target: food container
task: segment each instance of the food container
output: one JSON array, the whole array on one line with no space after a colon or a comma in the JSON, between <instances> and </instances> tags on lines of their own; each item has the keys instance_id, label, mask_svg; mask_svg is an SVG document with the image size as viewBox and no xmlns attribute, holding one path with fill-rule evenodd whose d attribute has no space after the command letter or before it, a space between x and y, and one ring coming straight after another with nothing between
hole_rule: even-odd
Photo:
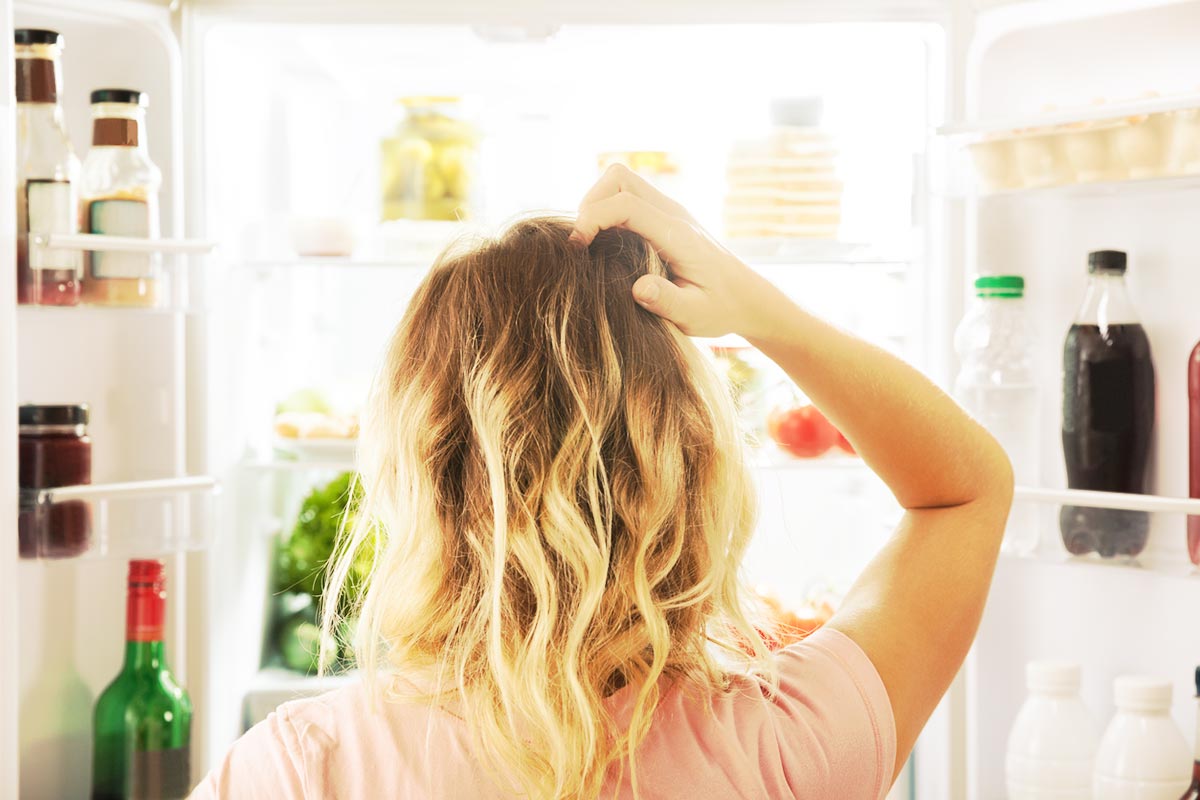
<instances>
[{"instance_id":1,"label":"food container","mask_svg":"<svg viewBox=\"0 0 1200 800\"><path fill-rule=\"evenodd\" d=\"M1139 179L1158 177L1167 172L1168 137L1170 133L1169 114L1148 114L1126 118L1123 124L1114 129L1115 150L1130 178Z\"/></svg>"},{"instance_id":2,"label":"food container","mask_svg":"<svg viewBox=\"0 0 1200 800\"><path fill-rule=\"evenodd\" d=\"M1019 188L1021 184L1021 174L1017 167L1015 147L1011 141L1004 138L988 137L982 141L970 146L969 150L980 180L985 190L991 192Z\"/></svg>"},{"instance_id":3,"label":"food container","mask_svg":"<svg viewBox=\"0 0 1200 800\"><path fill-rule=\"evenodd\" d=\"M1016 138L1014 143L1017 162L1023 188L1033 188L1055 186L1073 182L1075 175L1066 157L1064 145L1067 137L1050 129L1029 130Z\"/></svg>"},{"instance_id":4,"label":"food container","mask_svg":"<svg viewBox=\"0 0 1200 800\"><path fill-rule=\"evenodd\" d=\"M1082 122L1069 125L1069 131L1063 135L1063 146L1068 163L1078 182L1083 183L1124 179L1127 175L1127 171L1122 162L1116 156L1114 151L1113 132L1111 126Z\"/></svg>"},{"instance_id":5,"label":"food container","mask_svg":"<svg viewBox=\"0 0 1200 800\"><path fill-rule=\"evenodd\" d=\"M1167 163L1169 171L1173 174L1183 175L1188 174L1200 174L1200 107L1175 112L1171 119L1172 134Z\"/></svg>"},{"instance_id":6,"label":"food container","mask_svg":"<svg viewBox=\"0 0 1200 800\"><path fill-rule=\"evenodd\" d=\"M407 97L397 101L406 111L394 135L381 141L382 220L464 220L472 217L478 196L477 175L479 136L474 126L467 121L460 99L455 97Z\"/></svg>"},{"instance_id":7,"label":"food container","mask_svg":"<svg viewBox=\"0 0 1200 800\"><path fill-rule=\"evenodd\" d=\"M1200 93L1173 97L1153 96L1119 104L1045 113L1036 126L1000 128L989 127L945 131L970 153L978 183L985 193L1112 181L1162 178L1200 173Z\"/></svg>"},{"instance_id":8,"label":"food container","mask_svg":"<svg viewBox=\"0 0 1200 800\"><path fill-rule=\"evenodd\" d=\"M91 483L91 441L87 431L89 412L88 405L22 405L19 409L19 471L20 505L18 524L19 551L22 558L44 557L57 558L76 556L87 550L91 539L91 514L88 504L81 500L50 504L39 503L40 490Z\"/></svg>"}]
</instances>

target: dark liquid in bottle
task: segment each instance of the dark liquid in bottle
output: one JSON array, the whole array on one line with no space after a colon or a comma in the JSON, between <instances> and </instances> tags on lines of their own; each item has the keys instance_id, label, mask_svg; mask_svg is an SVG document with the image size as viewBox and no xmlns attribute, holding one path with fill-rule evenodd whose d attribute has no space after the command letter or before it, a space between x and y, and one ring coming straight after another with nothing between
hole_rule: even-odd
<instances>
[{"instance_id":1,"label":"dark liquid in bottle","mask_svg":"<svg viewBox=\"0 0 1200 800\"><path fill-rule=\"evenodd\" d=\"M1064 382L1062 440L1069 488L1131 493L1143 493L1154 419L1154 372L1148 339L1140 323L1100 326L1073 324L1068 334L1064 349ZM1148 515L1143 512L1064 506L1060 514L1060 528L1067 551L1079 555L1094 551L1106 558L1122 555L1135 556L1145 548L1149 525Z\"/></svg>"}]
</instances>

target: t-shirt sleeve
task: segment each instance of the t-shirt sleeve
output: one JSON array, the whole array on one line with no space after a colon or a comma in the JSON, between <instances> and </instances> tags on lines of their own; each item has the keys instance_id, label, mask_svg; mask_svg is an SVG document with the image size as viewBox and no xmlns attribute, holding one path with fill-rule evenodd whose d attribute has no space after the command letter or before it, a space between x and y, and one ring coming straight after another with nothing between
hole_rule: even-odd
<instances>
[{"instance_id":1,"label":"t-shirt sleeve","mask_svg":"<svg viewBox=\"0 0 1200 800\"><path fill-rule=\"evenodd\" d=\"M193 791L188 800L236 800L242 798L272 797L282 800L301 800L321 796L313 791L306 768L306 749L312 746L312 742L306 741L292 717L288 705L284 705L249 730L233 745L220 762Z\"/></svg>"},{"instance_id":2,"label":"t-shirt sleeve","mask_svg":"<svg viewBox=\"0 0 1200 800\"><path fill-rule=\"evenodd\" d=\"M790 786L800 791L796 796L856 799L884 798L891 787L896 755L895 725L890 701L878 672L862 649L843 633L825 627L803 641L779 651L780 688L776 701L776 728L785 776Z\"/></svg>"}]
</instances>

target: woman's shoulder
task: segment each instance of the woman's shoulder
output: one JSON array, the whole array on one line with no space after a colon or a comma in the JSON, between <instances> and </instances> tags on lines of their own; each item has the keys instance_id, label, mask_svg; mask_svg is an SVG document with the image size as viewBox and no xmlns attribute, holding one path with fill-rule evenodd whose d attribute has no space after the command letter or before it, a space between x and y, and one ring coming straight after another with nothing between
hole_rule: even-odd
<instances>
[{"instance_id":1,"label":"woman's shoulder","mask_svg":"<svg viewBox=\"0 0 1200 800\"><path fill-rule=\"evenodd\" d=\"M317 696L293 700L283 704L244 734L196 790L195 799L264 796L284 798L312 798L332 796L329 792L335 786L339 797L371 797L379 786L375 781L387 781L389 777L376 773L385 765L399 766L417 760L412 758L413 736L428 732L432 720L429 706L388 698L387 684L381 677L378 692L369 692L362 678L356 676L337 688ZM401 775L401 770L388 770L392 779Z\"/></svg>"}]
</instances>

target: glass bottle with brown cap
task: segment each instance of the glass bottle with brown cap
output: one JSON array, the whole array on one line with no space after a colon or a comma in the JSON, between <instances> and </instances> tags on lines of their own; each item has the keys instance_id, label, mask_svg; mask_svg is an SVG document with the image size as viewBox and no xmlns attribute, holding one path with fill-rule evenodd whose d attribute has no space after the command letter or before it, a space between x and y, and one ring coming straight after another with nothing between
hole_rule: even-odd
<instances>
[{"instance_id":1,"label":"glass bottle with brown cap","mask_svg":"<svg viewBox=\"0 0 1200 800\"><path fill-rule=\"evenodd\" d=\"M146 133L147 93L129 89L107 88L91 92L93 127L92 146L83 163L83 202L80 227L87 233L156 239L159 234L158 194L162 179L160 170L149 157ZM116 306L156 306L162 298L161 255L157 253L140 253L96 250L87 254L82 300L87 304Z\"/></svg>"},{"instance_id":2,"label":"glass bottle with brown cap","mask_svg":"<svg viewBox=\"0 0 1200 800\"><path fill-rule=\"evenodd\" d=\"M63 36L56 31L40 29L18 29L14 32L15 50L15 85L17 105L17 287L19 303L62 306L77 305L80 293L81 252L74 250L43 247L34 240L40 235L77 233L79 164L70 143L59 98L62 85L61 57L64 44Z\"/></svg>"}]
</instances>

